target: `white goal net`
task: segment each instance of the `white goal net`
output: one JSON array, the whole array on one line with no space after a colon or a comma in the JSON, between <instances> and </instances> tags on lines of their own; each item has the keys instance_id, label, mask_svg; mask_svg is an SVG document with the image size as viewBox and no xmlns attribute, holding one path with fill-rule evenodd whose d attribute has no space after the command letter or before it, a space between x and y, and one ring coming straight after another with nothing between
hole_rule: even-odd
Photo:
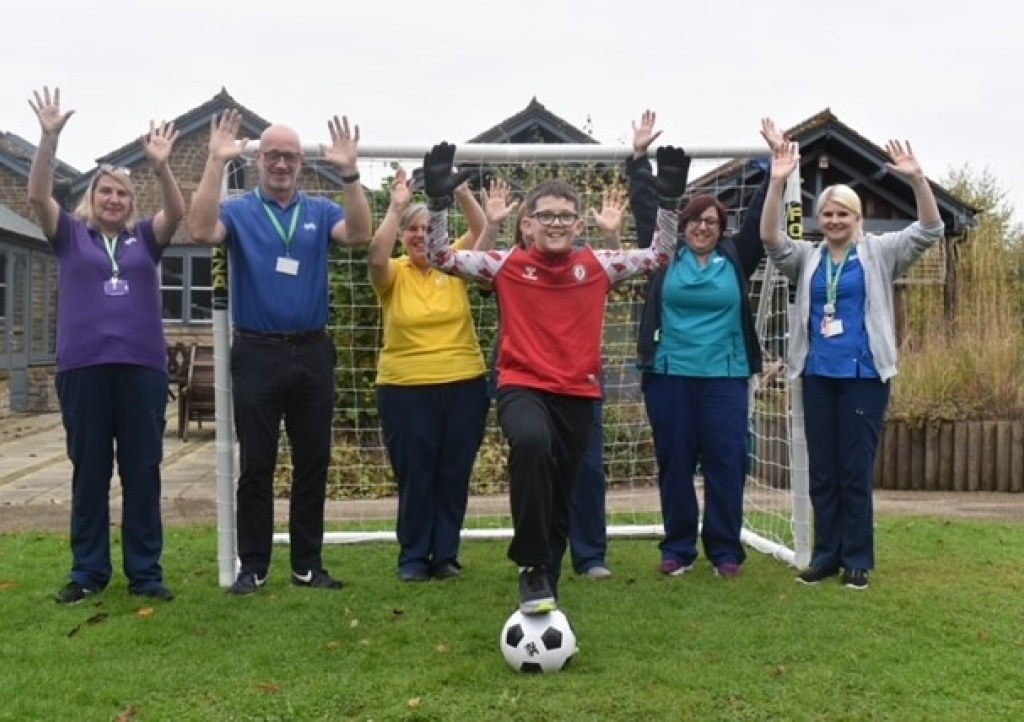
<instances>
[{"instance_id":1,"label":"white goal net","mask_svg":"<svg viewBox=\"0 0 1024 722\"><path fill-rule=\"evenodd\" d=\"M336 249L331 265L331 330L337 346L335 434L329 475L325 541L341 543L394 539L397 490L379 429L374 384L381 335L379 305L369 284L366 249ZM809 515L804 464L791 462L791 395L784 368L788 297L787 282L765 265L754 277L750 292L765 355L765 372L752 381L748 479L745 503L744 542L795 566L804 564L809 556ZM635 363L637 321L646 281L641 278L617 286L608 298L603 353L605 364L604 449L609 537L658 537L662 533L655 456ZM581 192L582 209L600 208L602 190L612 186L624 187L625 148L596 145L507 145L459 145L456 162L480 168L470 182L478 187L493 175L508 180L521 199L538 180L555 176L565 179ZM504 445L493 408L471 481L471 497L463 535L467 538L506 538L512 536ZM763 149L689 149L696 159L691 177L694 192L718 194L730 211L730 231L737 227L751 193L764 176L742 159ZM378 224L387 210L390 184L398 164L410 171L420 166L426 147L365 145L361 147L360 171ZM222 584L233 580L233 472L230 453L219 453L218 493ZM277 477L276 543L287 543L287 500L291 460L283 432ZM485 357L490 361L497 321L496 300L473 291L472 304ZM340 187L318 168L315 152L311 153L301 181L306 192L340 198ZM220 323L215 309L215 346L226 350L229 337L223 307ZM218 418L229 398L227 370L219 378ZM627 212L621 236L625 247L636 243L632 218ZM218 451L229 450L230 423L218 423ZM453 235L466 227L456 208L452 208ZM588 220L587 239L600 248L600 234ZM510 226L499 240L499 247L512 243ZM698 496L703 497L702 480L698 477ZM735 165L738 172L719 173ZM710 170L697 178L702 167Z\"/></svg>"}]
</instances>

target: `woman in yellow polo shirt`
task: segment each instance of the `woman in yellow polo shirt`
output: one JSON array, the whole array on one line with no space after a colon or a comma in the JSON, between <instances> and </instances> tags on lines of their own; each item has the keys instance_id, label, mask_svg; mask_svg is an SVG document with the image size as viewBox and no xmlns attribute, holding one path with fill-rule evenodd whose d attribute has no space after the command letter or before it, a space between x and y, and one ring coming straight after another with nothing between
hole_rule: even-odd
<instances>
[{"instance_id":1,"label":"woman in yellow polo shirt","mask_svg":"<svg viewBox=\"0 0 1024 722\"><path fill-rule=\"evenodd\" d=\"M388 210L369 247L369 278L382 307L383 345L378 358L377 402L386 446L398 486L397 536L400 545L398 578L410 582L458 577L462 572L458 557L460 533L468 501L470 475L483 437L489 405L484 360L474 326L467 292L469 283L431 268L427 258L426 238L429 214L425 205L411 203L413 190L404 170L397 171ZM482 210L465 184L454 193L471 229L456 245L468 249L481 234L485 221ZM393 259L395 242L399 237L405 253Z\"/></svg>"}]
</instances>

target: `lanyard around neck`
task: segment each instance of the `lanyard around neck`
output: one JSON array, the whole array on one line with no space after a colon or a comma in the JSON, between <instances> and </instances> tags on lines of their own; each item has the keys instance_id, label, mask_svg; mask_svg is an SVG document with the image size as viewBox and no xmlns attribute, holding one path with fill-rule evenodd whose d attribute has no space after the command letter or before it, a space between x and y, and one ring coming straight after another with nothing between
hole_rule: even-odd
<instances>
[{"instance_id":1,"label":"lanyard around neck","mask_svg":"<svg viewBox=\"0 0 1024 722\"><path fill-rule=\"evenodd\" d=\"M834 313L837 297L839 281L844 267L852 250L852 246L848 246L841 261L835 266L835 276L833 279L833 263L831 254L827 248L825 254L826 266L826 302L832 308Z\"/></svg>"},{"instance_id":2,"label":"lanyard around neck","mask_svg":"<svg viewBox=\"0 0 1024 722\"><path fill-rule=\"evenodd\" d=\"M111 261L112 271L112 276L115 278L119 276L119 264L116 258L116 250L118 239L118 235L116 235L109 237L105 234L101 233L104 242L104 246Z\"/></svg>"},{"instance_id":3,"label":"lanyard around neck","mask_svg":"<svg viewBox=\"0 0 1024 722\"><path fill-rule=\"evenodd\" d=\"M287 234L270 205L264 200L261 193L257 190L257 194L269 219L285 246L287 256L290 252L290 246L294 237L298 221L302 211L302 200L300 198L292 212Z\"/></svg>"}]
</instances>

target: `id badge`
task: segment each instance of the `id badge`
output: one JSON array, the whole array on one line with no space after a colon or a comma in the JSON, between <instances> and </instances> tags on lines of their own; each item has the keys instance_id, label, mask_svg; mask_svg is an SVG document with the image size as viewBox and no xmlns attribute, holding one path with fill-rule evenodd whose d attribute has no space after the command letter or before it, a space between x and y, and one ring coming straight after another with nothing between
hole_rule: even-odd
<instances>
[{"instance_id":1,"label":"id badge","mask_svg":"<svg viewBox=\"0 0 1024 722\"><path fill-rule=\"evenodd\" d=\"M279 273L292 276L297 276L299 269L299 262L295 259L287 257L278 257L277 261L276 270Z\"/></svg>"},{"instance_id":2,"label":"id badge","mask_svg":"<svg viewBox=\"0 0 1024 722\"><path fill-rule=\"evenodd\" d=\"M112 278L104 282L104 293L108 296L125 296L129 294L129 285L127 280L118 278Z\"/></svg>"},{"instance_id":3,"label":"id badge","mask_svg":"<svg viewBox=\"0 0 1024 722\"><path fill-rule=\"evenodd\" d=\"M837 336L843 334L843 325L841 319L833 319L831 320L826 320L823 324L822 335L827 338Z\"/></svg>"}]
</instances>

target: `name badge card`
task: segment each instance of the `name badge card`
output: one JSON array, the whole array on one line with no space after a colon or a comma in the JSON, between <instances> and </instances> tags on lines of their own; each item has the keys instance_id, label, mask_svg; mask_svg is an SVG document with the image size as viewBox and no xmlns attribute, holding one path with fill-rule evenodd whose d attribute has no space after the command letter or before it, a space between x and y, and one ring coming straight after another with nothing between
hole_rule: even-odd
<instances>
[{"instance_id":1,"label":"name badge card","mask_svg":"<svg viewBox=\"0 0 1024 722\"><path fill-rule=\"evenodd\" d=\"M277 261L276 270L279 273L292 276L297 276L299 269L299 262L295 259L287 257L278 257Z\"/></svg>"},{"instance_id":2,"label":"name badge card","mask_svg":"<svg viewBox=\"0 0 1024 722\"><path fill-rule=\"evenodd\" d=\"M822 324L822 335L827 338L837 336L843 334L843 325L841 319L825 319Z\"/></svg>"},{"instance_id":3,"label":"name badge card","mask_svg":"<svg viewBox=\"0 0 1024 722\"><path fill-rule=\"evenodd\" d=\"M118 278L112 278L104 282L104 293L108 296L127 296L129 293L129 285L127 280Z\"/></svg>"}]
</instances>

